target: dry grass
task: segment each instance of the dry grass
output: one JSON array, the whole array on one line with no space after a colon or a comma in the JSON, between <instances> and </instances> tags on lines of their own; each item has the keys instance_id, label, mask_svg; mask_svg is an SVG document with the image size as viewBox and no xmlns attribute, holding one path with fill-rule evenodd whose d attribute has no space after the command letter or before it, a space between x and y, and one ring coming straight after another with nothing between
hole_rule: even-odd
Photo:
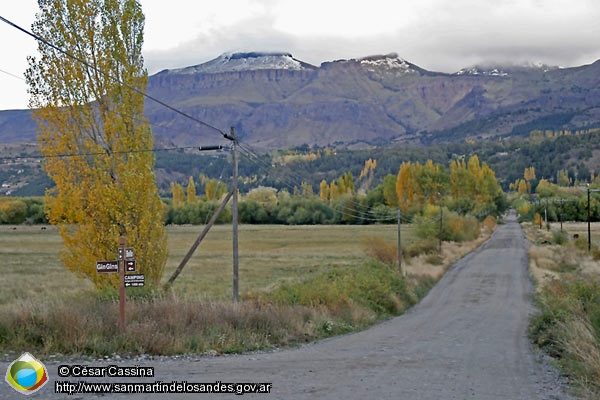
<instances>
[{"instance_id":1,"label":"dry grass","mask_svg":"<svg viewBox=\"0 0 600 400\"><path fill-rule=\"evenodd\" d=\"M395 243L397 232L396 225L346 226L264 226L240 225L240 294L274 286L283 281L292 281L319 273L326 270L355 265L368 259L360 242L364 237L381 238ZM94 292L93 284L72 274L61 264L58 253L64 247L55 227L25 226L2 226L0 228L0 273L3 278L0 282L0 310L33 298L42 298L46 299ZM232 234L230 225L219 225L212 229L175 282L172 289L179 297L207 301L229 301L232 296ZM169 226L167 230L169 256L163 278L163 283L169 278L201 231L204 226ZM408 242L411 237L411 228L403 225L403 238Z\"/></svg>"},{"instance_id":2,"label":"dry grass","mask_svg":"<svg viewBox=\"0 0 600 400\"><path fill-rule=\"evenodd\" d=\"M555 245L553 236L557 231L542 229L530 223L522 224L528 239L532 242L529 253L530 257L530 273L538 284L537 289L541 289L545 283L552 279L559 279L561 272L567 272L577 269L580 273L589 274L600 274L600 263L594 253L587 253L587 223L563 222L563 232L568 236L568 242L564 245ZM592 246L596 246L600 241L600 223L591 223ZM584 249L577 248L576 244L585 243ZM559 229L559 224L553 224L552 229ZM579 238L576 243L576 234Z\"/></svg>"},{"instance_id":3,"label":"dry grass","mask_svg":"<svg viewBox=\"0 0 600 400\"><path fill-rule=\"evenodd\" d=\"M447 266L480 244L487 236L470 243L444 243L442 264L428 265L416 257L407 267L410 279L400 276L395 268L374 261L364 252L363 241L396 243L397 227L393 225L351 226L248 226L240 226L240 294L244 302L236 305L231 304L231 226L217 226L209 234L169 292L151 294L128 288L127 331L118 331L118 302L94 290L89 282L79 279L65 269L57 258L62 243L54 228L26 227L0 227L0 251L6 258L0 269L4 278L0 283L0 347L4 350L21 349L35 350L41 354L71 354L108 355L114 353L144 353L160 354L216 352L235 352L293 344L363 328L383 317L401 313L426 293ZM197 226L168 227L170 254L164 279L166 281L202 228ZM414 240L410 226L403 226L403 244ZM387 247L386 254L395 253Z\"/></svg>"},{"instance_id":4,"label":"dry grass","mask_svg":"<svg viewBox=\"0 0 600 400\"><path fill-rule=\"evenodd\" d=\"M242 225L240 229L240 296L249 301L236 305L231 304L232 286L231 226L214 227L168 293L152 294L136 288L129 289L126 310L128 331L120 333L117 328L117 303L110 293L97 292L90 283L71 274L59 261L58 253L63 247L60 237L53 227L0 226L0 252L4 257L0 272L4 278L0 282L0 349L36 349L43 353L57 353L105 355L113 352L166 354L209 351L228 352L287 345L364 327L381 317L378 310L372 310L367 307L311 307L292 304L280 305L255 302L252 293L270 292L285 283L292 284L316 277L327 277L330 272L347 276L366 268L363 276L370 276L368 268L369 259L361 245L361 238L368 237L391 241L396 239L397 227L392 225L362 226L258 226ZM164 280L168 279L203 227L199 226L168 227L170 253ZM410 240L410 227L404 226L402 236ZM388 299L397 300L397 310L403 310L398 297L390 295Z\"/></svg>"},{"instance_id":5,"label":"dry grass","mask_svg":"<svg viewBox=\"0 0 600 400\"><path fill-rule=\"evenodd\" d=\"M527 237L532 243L530 250L530 272L536 283L537 300L540 311L532 320L530 327L533 340L559 359L564 370L577 384L577 389L582 398L597 398L600 394L600 298L599 288L600 264L594 251L590 254L587 250L587 223L564 223L563 228L570 238L566 240L557 233L539 229L529 224L523 224ZM600 235L600 223L592 224L592 248L596 247L597 239ZM580 239L572 238L576 233ZM559 241L562 244L551 244Z\"/></svg>"},{"instance_id":6,"label":"dry grass","mask_svg":"<svg viewBox=\"0 0 600 400\"><path fill-rule=\"evenodd\" d=\"M584 393L587 398L596 398L593 392L594 389L599 391L600 379L600 344L592 326L588 320L578 317L569 321L561 323L558 327L564 332L564 336L560 338L561 344L570 359L577 360L577 365L573 367L578 370L581 382L578 382Z\"/></svg>"},{"instance_id":7,"label":"dry grass","mask_svg":"<svg viewBox=\"0 0 600 400\"><path fill-rule=\"evenodd\" d=\"M277 285L282 282L291 282L310 277L328 270L352 266L366 261L368 257L364 250L363 240L372 239L395 243L397 239L397 227L392 225L346 226L317 225L313 226L251 225L241 225L239 234L240 274L240 294L266 289ZM232 295L232 239L231 226L215 226L198 249L173 286L173 290L184 297L217 300L230 300ZM202 228L197 226L168 227L169 241L169 257L163 281L168 279L179 263ZM412 236L412 227L403 225L402 233L404 241L410 241Z\"/></svg>"},{"instance_id":8,"label":"dry grass","mask_svg":"<svg viewBox=\"0 0 600 400\"><path fill-rule=\"evenodd\" d=\"M440 278L446 270L458 260L476 249L488 239L493 231L493 228L484 228L479 236L476 240L467 242L442 242L441 262L436 259L432 259L426 254L414 258L407 262L403 267L408 275L422 275L430 277L436 280Z\"/></svg>"}]
</instances>

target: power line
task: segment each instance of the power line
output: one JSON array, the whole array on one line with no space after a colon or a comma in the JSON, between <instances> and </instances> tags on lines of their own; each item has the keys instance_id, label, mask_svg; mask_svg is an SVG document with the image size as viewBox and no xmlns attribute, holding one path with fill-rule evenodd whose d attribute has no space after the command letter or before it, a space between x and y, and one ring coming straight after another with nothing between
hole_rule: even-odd
<instances>
[{"instance_id":1,"label":"power line","mask_svg":"<svg viewBox=\"0 0 600 400\"><path fill-rule=\"evenodd\" d=\"M72 59L78 62L100 74L114 81L122 86L139 94L180 115L219 133L226 139L230 139L229 135L228 135L220 129L209 124L182 111L150 95L143 91L138 89L103 71L95 66L48 41L41 37L0 16L0 20L33 38L38 41L54 49Z\"/></svg>"},{"instance_id":2,"label":"power line","mask_svg":"<svg viewBox=\"0 0 600 400\"><path fill-rule=\"evenodd\" d=\"M24 156L4 157L0 157L0 161L8 160L33 159L58 158L84 157L103 156L108 155L106 151L102 152L96 152L74 153L67 153L51 155L32 155ZM198 149L198 146L185 146L181 147L160 148L144 149L133 150L115 151L111 151L110 154L121 154L144 153L150 152L173 151L192 149Z\"/></svg>"},{"instance_id":3,"label":"power line","mask_svg":"<svg viewBox=\"0 0 600 400\"><path fill-rule=\"evenodd\" d=\"M18 79L22 81L25 81L25 79L21 77L17 76L17 75L10 72L6 71L2 69L0 69L0 72L12 77L16 79Z\"/></svg>"}]
</instances>

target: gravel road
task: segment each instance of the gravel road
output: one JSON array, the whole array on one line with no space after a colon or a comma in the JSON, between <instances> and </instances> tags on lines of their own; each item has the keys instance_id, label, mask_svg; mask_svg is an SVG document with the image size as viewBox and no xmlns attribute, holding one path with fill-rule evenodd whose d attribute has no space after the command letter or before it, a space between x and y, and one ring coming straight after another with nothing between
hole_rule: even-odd
<instances>
[{"instance_id":1,"label":"gravel road","mask_svg":"<svg viewBox=\"0 0 600 400\"><path fill-rule=\"evenodd\" d=\"M151 366L156 370L154 378L86 378L86 382L124 382L185 381L189 383L268 382L273 383L271 394L245 394L242 398L297 399L319 398L328 399L552 399L568 399L564 384L553 367L530 345L526 333L528 320L532 312L532 287L527 271L528 259L527 252L528 244L513 212L484 245L454 265L423 300L404 315L384 322L364 331L321 341L296 349L234 356L132 361L87 363L96 366L109 364ZM57 378L58 364L46 363L52 381L37 394L30 397L80 399L97 398L101 395L88 394L62 395L54 394L54 382L73 378ZM130 399L135 398L233 398L234 394L122 395L108 394L102 398ZM0 391L0 399L24 398L4 385ZM3 362L1 371L4 375L8 364Z\"/></svg>"}]
</instances>

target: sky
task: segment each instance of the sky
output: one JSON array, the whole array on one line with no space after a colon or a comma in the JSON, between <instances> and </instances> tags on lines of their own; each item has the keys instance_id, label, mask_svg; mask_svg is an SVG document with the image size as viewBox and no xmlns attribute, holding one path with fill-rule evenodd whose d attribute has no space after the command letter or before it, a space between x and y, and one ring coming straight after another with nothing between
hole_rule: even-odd
<instances>
[{"instance_id":1,"label":"sky","mask_svg":"<svg viewBox=\"0 0 600 400\"><path fill-rule=\"evenodd\" d=\"M402 58L427 70L451 73L472 65L541 63L565 67L570 67L593 63L600 58L600 2L595 0L219 0L139 0L146 18L144 42L144 57L148 73L153 74L162 70L200 64L211 60L226 52L249 51L288 51L297 59L318 66L323 62L381 54L396 53ZM23 74L27 66L26 57L37 53L35 40L0 20L0 110L27 108L28 96ZM0 11L1 16L28 30L35 19L37 0L1 0Z\"/></svg>"}]
</instances>

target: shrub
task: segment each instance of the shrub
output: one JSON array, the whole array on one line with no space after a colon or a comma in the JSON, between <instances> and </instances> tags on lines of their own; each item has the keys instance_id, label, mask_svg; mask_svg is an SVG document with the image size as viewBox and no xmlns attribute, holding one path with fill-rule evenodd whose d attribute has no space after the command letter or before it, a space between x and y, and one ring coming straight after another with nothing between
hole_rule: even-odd
<instances>
[{"instance_id":1,"label":"shrub","mask_svg":"<svg viewBox=\"0 0 600 400\"><path fill-rule=\"evenodd\" d=\"M492 216L487 216L484 220L481 225L487 229L489 231L493 231L496 227L498 223L496 218Z\"/></svg>"},{"instance_id":2,"label":"shrub","mask_svg":"<svg viewBox=\"0 0 600 400\"><path fill-rule=\"evenodd\" d=\"M437 251L439 244L438 240L434 238L427 238L411 243L410 245L403 249L403 255L406 257L414 257L418 256L422 254L429 254Z\"/></svg>"},{"instance_id":3,"label":"shrub","mask_svg":"<svg viewBox=\"0 0 600 400\"><path fill-rule=\"evenodd\" d=\"M388 264L397 264L397 257L398 251L397 244L393 243L389 243L382 238L374 237L368 237L362 239L363 244L365 248L365 252L370 256L381 262Z\"/></svg>"},{"instance_id":4,"label":"shrub","mask_svg":"<svg viewBox=\"0 0 600 400\"><path fill-rule=\"evenodd\" d=\"M442 240L460 242L474 240L479 236L480 228L478 220L474 217L468 216L463 217L453 213L452 213L446 217L443 226Z\"/></svg>"},{"instance_id":5,"label":"shrub","mask_svg":"<svg viewBox=\"0 0 600 400\"><path fill-rule=\"evenodd\" d=\"M556 244L560 245L564 245L568 240L567 234L564 232L557 231L553 231L552 235L553 237L553 242Z\"/></svg>"},{"instance_id":6,"label":"shrub","mask_svg":"<svg viewBox=\"0 0 600 400\"><path fill-rule=\"evenodd\" d=\"M0 203L0 223L9 224L20 224L24 222L27 216L27 205L24 201L17 199L4 199Z\"/></svg>"},{"instance_id":7,"label":"shrub","mask_svg":"<svg viewBox=\"0 0 600 400\"><path fill-rule=\"evenodd\" d=\"M416 218L416 232L419 237L425 239L439 237L440 231L440 216L442 219L442 240L447 241L451 241L462 242L476 239L479 235L480 229L478 220L474 217L470 216L461 216L444 208L443 216L439 213L439 207L436 215L431 205L424 210L423 215Z\"/></svg>"},{"instance_id":8,"label":"shrub","mask_svg":"<svg viewBox=\"0 0 600 400\"><path fill-rule=\"evenodd\" d=\"M404 277L391 266L373 260L353 268L332 270L300 282L284 284L265 297L264 301L282 304L292 304L308 306L322 306L326 308L343 314L357 306L361 306L378 315L396 315L402 312L416 301L413 294L408 290ZM354 324L358 321L346 321Z\"/></svg>"}]
</instances>

